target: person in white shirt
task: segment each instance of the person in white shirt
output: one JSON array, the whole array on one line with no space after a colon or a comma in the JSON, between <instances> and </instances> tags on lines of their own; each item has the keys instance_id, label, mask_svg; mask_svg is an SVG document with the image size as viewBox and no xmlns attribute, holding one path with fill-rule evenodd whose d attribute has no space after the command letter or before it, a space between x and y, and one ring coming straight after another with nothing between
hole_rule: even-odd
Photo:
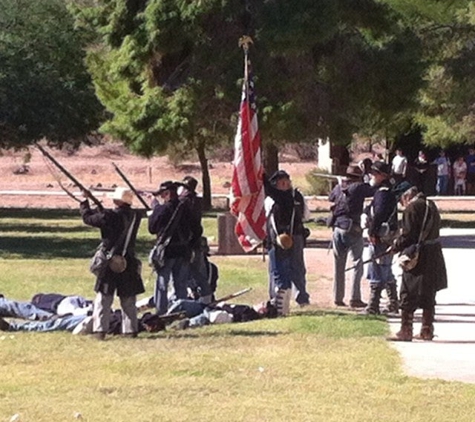
<instances>
[{"instance_id":1,"label":"person in white shirt","mask_svg":"<svg viewBox=\"0 0 475 422\"><path fill-rule=\"evenodd\" d=\"M448 186L450 171L450 167L451 163L448 157L446 157L445 151L441 150L437 159L433 162L437 167L437 184L436 189L438 195L446 195Z\"/></svg>"},{"instance_id":2,"label":"person in white shirt","mask_svg":"<svg viewBox=\"0 0 475 422\"><path fill-rule=\"evenodd\" d=\"M392 165L391 169L392 175L396 183L398 183L405 179L406 175L407 167L407 158L403 154L403 152L400 148L395 151L396 154L392 161Z\"/></svg>"}]
</instances>

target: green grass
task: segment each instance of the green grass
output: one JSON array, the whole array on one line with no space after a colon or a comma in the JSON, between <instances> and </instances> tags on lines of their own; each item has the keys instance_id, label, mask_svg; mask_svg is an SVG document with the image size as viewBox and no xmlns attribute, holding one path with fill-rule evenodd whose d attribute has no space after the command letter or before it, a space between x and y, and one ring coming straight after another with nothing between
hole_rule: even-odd
<instances>
[{"instance_id":1,"label":"green grass","mask_svg":"<svg viewBox=\"0 0 475 422\"><path fill-rule=\"evenodd\" d=\"M311 307L294 311L290 318L206 327L201 329L141 335L138 339L111 338L104 342L62 332L45 334L29 333L0 333L0 421L9 421L14 414L19 414L21 422L72 421L80 414L83 421L273 421L328 421L332 422L349 421L473 422L475 415L475 386L460 383L417 379L404 375L398 354L384 339L388 328L383 318L372 318ZM92 295L93 277L87 271L88 256L97 242L97 231L86 229L75 214L42 213L0 213L0 228L2 232L0 266L1 291L8 297L27 300L35 293L42 291ZM250 286L253 290L237 302L254 303L266 297L267 265L259 256L213 257L220 270L219 296ZM142 259L150 243L150 237L142 228L140 239ZM148 293L152 292L153 276L145 265L144 277ZM20 239L12 253L9 241Z\"/></svg>"}]
</instances>

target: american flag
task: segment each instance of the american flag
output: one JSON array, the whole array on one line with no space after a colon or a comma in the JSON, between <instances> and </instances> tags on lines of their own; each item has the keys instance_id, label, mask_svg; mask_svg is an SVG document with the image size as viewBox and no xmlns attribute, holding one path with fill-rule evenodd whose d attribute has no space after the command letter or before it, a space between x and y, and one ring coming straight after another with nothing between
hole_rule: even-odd
<instances>
[{"instance_id":1,"label":"american flag","mask_svg":"<svg viewBox=\"0 0 475 422\"><path fill-rule=\"evenodd\" d=\"M239 119L235 140L235 146L233 167L231 212L238 217L235 229L236 234L241 245L247 253L257 247L265 237L265 225L266 221L264 209L264 203L263 168L261 154L261 141L258 128L257 115L253 78L251 72L248 72L249 64L246 56L245 72L243 85Z\"/></svg>"}]
</instances>

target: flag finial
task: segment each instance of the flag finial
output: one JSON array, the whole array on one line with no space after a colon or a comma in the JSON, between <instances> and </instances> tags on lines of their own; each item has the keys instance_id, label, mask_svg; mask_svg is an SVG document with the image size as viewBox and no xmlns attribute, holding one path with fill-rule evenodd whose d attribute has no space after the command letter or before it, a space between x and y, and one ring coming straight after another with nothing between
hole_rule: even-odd
<instances>
[{"instance_id":1,"label":"flag finial","mask_svg":"<svg viewBox=\"0 0 475 422\"><path fill-rule=\"evenodd\" d=\"M239 47L244 49L244 50L246 53L249 49L250 44L253 44L253 41L251 37L247 35L245 35L239 38Z\"/></svg>"}]
</instances>

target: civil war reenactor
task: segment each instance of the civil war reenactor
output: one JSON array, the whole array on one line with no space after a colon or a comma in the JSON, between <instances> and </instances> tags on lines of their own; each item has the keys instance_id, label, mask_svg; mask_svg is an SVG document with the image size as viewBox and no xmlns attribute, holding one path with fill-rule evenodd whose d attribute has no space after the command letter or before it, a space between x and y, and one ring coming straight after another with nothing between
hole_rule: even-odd
<instances>
[{"instance_id":1,"label":"civil war reenactor","mask_svg":"<svg viewBox=\"0 0 475 422\"><path fill-rule=\"evenodd\" d=\"M189 208L190 216L193 220L192 226L194 230L191 241L192 255L190 265L190 278L192 279L193 291L198 296L198 300L205 304L210 303L212 299L212 291L209 282L206 254L209 250L207 243L207 239L202 236L203 232L202 221L202 198L198 196L196 190L198 182L194 177L188 175L183 178L182 182L179 182L178 193L180 202L182 202Z\"/></svg>"},{"instance_id":2,"label":"civil war reenactor","mask_svg":"<svg viewBox=\"0 0 475 422\"><path fill-rule=\"evenodd\" d=\"M414 337L422 340L431 341L434 336L435 300L437 291L447 288L447 275L445 263L439 238L440 220L440 214L434 202L427 199L423 193L419 193L416 187L411 187L401 197L401 203L404 208L401 233L394 243L393 252L401 252L400 261L405 257L413 261L410 266L402 262L403 273L400 293L401 323L401 329L388 340L399 341L413 341L413 323L414 313L417 308L422 308L422 324L420 334Z\"/></svg>"},{"instance_id":3,"label":"civil war reenactor","mask_svg":"<svg viewBox=\"0 0 475 422\"><path fill-rule=\"evenodd\" d=\"M354 269L350 303L350 307L357 308L364 308L367 304L361 300L361 279L363 275L363 263L362 258L364 246L363 233L360 222L363 211L365 198L373 196L374 188L362 181L363 173L360 167L354 165L347 168L345 181L336 185L330 194L329 199L333 204L331 208L332 212L329 223L333 230L332 241L334 260L334 302L336 306L347 306L344 301L345 289L345 268L349 251L352 257Z\"/></svg>"},{"instance_id":4,"label":"civil war reenactor","mask_svg":"<svg viewBox=\"0 0 475 422\"><path fill-rule=\"evenodd\" d=\"M269 292L271 300L277 308L280 315L286 315L289 311L292 283L296 289L296 301L301 307L310 304L309 295L306 289L306 268L304 258L305 239L308 235L308 230L304 227L303 220L308 219L309 213L303 196L298 190L293 188L289 174L283 170L279 170L272 175L269 181L265 181L266 192L267 196L265 202L267 221L267 240L269 255Z\"/></svg>"},{"instance_id":5,"label":"civil war reenactor","mask_svg":"<svg viewBox=\"0 0 475 422\"><path fill-rule=\"evenodd\" d=\"M179 184L172 181L164 181L160 186L158 190L152 193L156 199L153 209L149 216L148 228L150 233L157 235L157 243L150 256L152 262L157 273L157 277L154 294L154 302L159 316L166 313L168 309L168 290L169 282L173 280L174 299L186 299L188 294L187 290L190 273L190 261L192 257L192 246L200 232L201 227L197 224L197 219L192 217L190 207L184 202L179 200L177 192Z\"/></svg>"},{"instance_id":6,"label":"civil war reenactor","mask_svg":"<svg viewBox=\"0 0 475 422\"><path fill-rule=\"evenodd\" d=\"M392 254L388 252L397 233L398 228L397 215L397 199L390 182L391 172L391 166L379 160L371 166L371 177L370 184L376 188L372 201L367 209L368 221L369 253L371 261L368 266L368 272L367 276L370 287L370 296L368 306L360 313L365 314L379 314L381 293L385 288L389 299L389 312L398 312L399 307L397 293L397 284L392 269Z\"/></svg>"},{"instance_id":7,"label":"civil war reenactor","mask_svg":"<svg viewBox=\"0 0 475 422\"><path fill-rule=\"evenodd\" d=\"M87 190L83 190L83 195L86 199L80 203L80 213L85 224L100 229L102 242L94 257L100 260L96 262L97 268L93 270L97 277L95 287L96 295L93 306L93 333L97 339L104 340L106 335L109 331L111 308L115 292L117 292L122 310L122 332L124 336L135 337L138 332L138 324L136 304L136 295L145 292L141 276L141 263L135 254L135 243L143 212L132 208L134 193L130 190L119 186L110 196L114 204L115 209L90 208L88 199L92 194Z\"/></svg>"}]
</instances>

